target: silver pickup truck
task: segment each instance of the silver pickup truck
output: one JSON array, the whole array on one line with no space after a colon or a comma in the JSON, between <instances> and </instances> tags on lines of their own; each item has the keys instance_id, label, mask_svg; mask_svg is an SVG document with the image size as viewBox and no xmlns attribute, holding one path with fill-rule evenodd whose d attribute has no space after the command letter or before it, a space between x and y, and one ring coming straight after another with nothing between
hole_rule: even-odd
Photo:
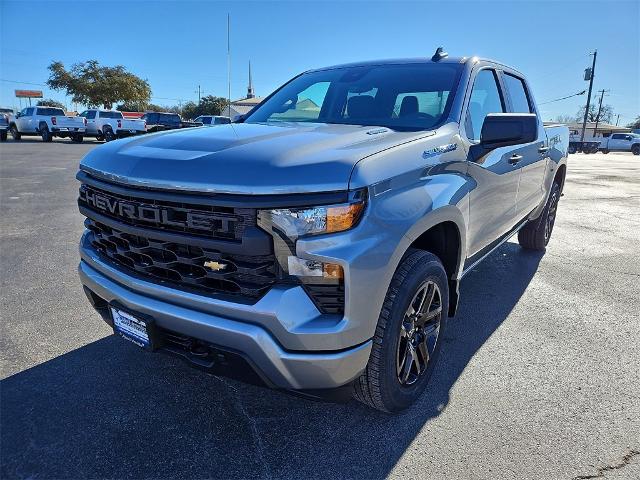
<instances>
[{"instance_id":1,"label":"silver pickup truck","mask_svg":"<svg viewBox=\"0 0 640 480\"><path fill-rule=\"evenodd\" d=\"M83 118L76 116L67 116L64 110L60 108L47 106L37 106L35 107L27 107L17 114L10 124L9 129L12 136L15 141L19 141L23 135L35 135L40 136L44 142L51 142L54 137L70 138L74 142L81 142L86 129L86 125Z\"/></svg>"},{"instance_id":2,"label":"silver pickup truck","mask_svg":"<svg viewBox=\"0 0 640 480\"><path fill-rule=\"evenodd\" d=\"M89 109L79 115L84 118L86 122L86 136L94 137L100 141L111 141L117 139L146 133L146 121L138 119L125 119L121 111L94 109Z\"/></svg>"},{"instance_id":3,"label":"silver pickup truck","mask_svg":"<svg viewBox=\"0 0 640 480\"><path fill-rule=\"evenodd\" d=\"M456 314L461 278L496 248L516 233L523 249L543 250L549 242L566 174L568 131L565 126L544 126L523 74L500 63L474 57L450 58L439 49L433 57L356 63L308 71L287 82L237 124L164 133L107 144L91 151L80 163L78 206L86 221L80 248L79 274L89 301L118 335L147 350L176 354L196 367L304 395L327 398L355 397L373 408L391 412L405 409L424 392L438 357L448 319Z\"/></svg>"}]
</instances>

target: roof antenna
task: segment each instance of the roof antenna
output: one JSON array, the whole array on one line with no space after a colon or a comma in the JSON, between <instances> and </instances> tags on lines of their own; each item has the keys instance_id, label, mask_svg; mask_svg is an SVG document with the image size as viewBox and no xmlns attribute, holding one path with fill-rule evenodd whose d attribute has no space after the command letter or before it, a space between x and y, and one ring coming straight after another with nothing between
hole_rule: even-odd
<instances>
[{"instance_id":1,"label":"roof antenna","mask_svg":"<svg viewBox=\"0 0 640 480\"><path fill-rule=\"evenodd\" d=\"M432 61L436 62L444 58L448 57L448 53L444 51L444 47L438 47L435 53L432 57Z\"/></svg>"}]
</instances>

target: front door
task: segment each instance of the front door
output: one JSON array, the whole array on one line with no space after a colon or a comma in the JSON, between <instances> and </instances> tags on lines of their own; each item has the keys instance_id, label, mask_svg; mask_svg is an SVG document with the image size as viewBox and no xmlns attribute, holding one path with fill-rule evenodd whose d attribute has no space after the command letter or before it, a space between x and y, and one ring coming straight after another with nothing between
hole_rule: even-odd
<instances>
[{"instance_id":1,"label":"front door","mask_svg":"<svg viewBox=\"0 0 640 480\"><path fill-rule=\"evenodd\" d=\"M468 173L475 181L470 193L469 228L466 236L469 248L469 256L480 255L502 236L510 231L516 223L516 199L520 170L512 158L514 146L495 149L476 161L469 161ZM506 105L496 73L493 69L486 68L479 71L475 77L472 91L466 109L464 128L467 138L473 143L479 142L484 118L490 113L506 113Z\"/></svg>"}]
</instances>

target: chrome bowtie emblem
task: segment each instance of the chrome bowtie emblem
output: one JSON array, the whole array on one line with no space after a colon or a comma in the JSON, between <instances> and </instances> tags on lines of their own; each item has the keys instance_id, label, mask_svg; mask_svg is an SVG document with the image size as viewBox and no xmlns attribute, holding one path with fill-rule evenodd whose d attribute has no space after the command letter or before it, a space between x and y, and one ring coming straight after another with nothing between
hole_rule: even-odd
<instances>
[{"instance_id":1,"label":"chrome bowtie emblem","mask_svg":"<svg viewBox=\"0 0 640 480\"><path fill-rule=\"evenodd\" d=\"M430 149L423 152L423 158L427 158L436 155L452 151L457 149L457 144L451 143L452 144L447 144Z\"/></svg>"},{"instance_id":2,"label":"chrome bowtie emblem","mask_svg":"<svg viewBox=\"0 0 640 480\"><path fill-rule=\"evenodd\" d=\"M216 261L205 261L204 263L204 267L208 268L214 271L218 271L226 269L227 265L228 264L218 262Z\"/></svg>"}]
</instances>

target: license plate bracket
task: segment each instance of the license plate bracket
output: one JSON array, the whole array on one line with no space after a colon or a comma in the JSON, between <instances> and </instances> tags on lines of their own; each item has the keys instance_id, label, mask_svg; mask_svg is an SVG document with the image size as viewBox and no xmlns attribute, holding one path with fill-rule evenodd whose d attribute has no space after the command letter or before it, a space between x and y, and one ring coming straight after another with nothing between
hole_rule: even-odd
<instances>
[{"instance_id":1,"label":"license plate bracket","mask_svg":"<svg viewBox=\"0 0 640 480\"><path fill-rule=\"evenodd\" d=\"M153 351L160 347L162 343L162 339L157 327L154 319L146 315L131 311L118 304L110 304L110 312L113 322L114 334L146 350Z\"/></svg>"}]
</instances>

